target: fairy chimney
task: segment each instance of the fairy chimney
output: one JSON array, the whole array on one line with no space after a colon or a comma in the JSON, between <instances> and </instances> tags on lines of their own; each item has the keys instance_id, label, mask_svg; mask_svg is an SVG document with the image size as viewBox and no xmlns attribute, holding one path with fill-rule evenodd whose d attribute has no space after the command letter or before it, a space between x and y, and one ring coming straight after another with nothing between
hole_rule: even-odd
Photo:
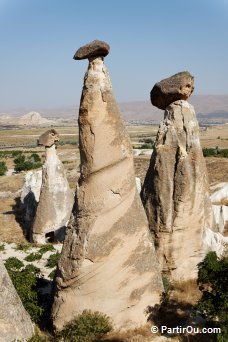
<instances>
[{"instance_id":1,"label":"fairy chimney","mask_svg":"<svg viewBox=\"0 0 228 342\"><path fill-rule=\"evenodd\" d=\"M60 241L64 239L66 226L70 216L73 204L73 193L69 186L66 176L63 164L59 159L56 153L56 148L55 143L60 140L57 133L53 128L41 135L38 141L38 145L45 145L46 159L42 169L42 180L40 196L32 229L32 241L36 243L43 243L47 242L49 238Z\"/></svg>"},{"instance_id":2,"label":"fairy chimney","mask_svg":"<svg viewBox=\"0 0 228 342\"><path fill-rule=\"evenodd\" d=\"M154 235L156 249L161 269L166 273L170 274L173 279L184 280L197 277L197 265L202 259L206 253L203 244L203 236L206 229L213 227L213 217L212 208L209 196L207 172L199 137L199 128L194 109L186 100L191 94L194 88L193 77L187 72L182 72L160 82L155 85L151 92L151 102L159 108L165 108L164 120L160 124L157 135L154 149L142 189L141 196L148 217L150 228Z\"/></svg>"},{"instance_id":3,"label":"fairy chimney","mask_svg":"<svg viewBox=\"0 0 228 342\"><path fill-rule=\"evenodd\" d=\"M78 59L89 58L88 70L85 75L79 112L79 128L81 169L71 218L69 222L56 277L56 290L52 313L53 321L55 329L59 330L77 314L86 309L103 312L111 317L116 327L123 328L140 325L146 322L145 308L159 302L159 297L163 287L153 244L149 230L147 219L136 188L132 148L117 105L112 92L111 82L103 60L109 51L109 46L105 42L95 41L78 50L73 58Z\"/></svg>"}]
</instances>

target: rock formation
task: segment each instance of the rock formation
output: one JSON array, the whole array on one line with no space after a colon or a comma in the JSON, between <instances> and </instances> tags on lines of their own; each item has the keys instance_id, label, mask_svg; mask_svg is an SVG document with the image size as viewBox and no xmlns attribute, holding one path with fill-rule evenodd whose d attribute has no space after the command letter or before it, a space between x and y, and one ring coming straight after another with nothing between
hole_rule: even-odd
<instances>
[{"instance_id":1,"label":"rock formation","mask_svg":"<svg viewBox=\"0 0 228 342\"><path fill-rule=\"evenodd\" d=\"M185 71L176 74L155 84L155 85L151 91L150 95L152 104L160 109L164 109L173 102L179 100L187 100L192 93L194 89L194 78L189 72Z\"/></svg>"},{"instance_id":2,"label":"rock formation","mask_svg":"<svg viewBox=\"0 0 228 342\"><path fill-rule=\"evenodd\" d=\"M19 297L13 285L5 267L1 259L0 260L0 342L9 342L27 339L32 337L34 332L33 325L31 320L28 314L25 310Z\"/></svg>"},{"instance_id":3,"label":"rock formation","mask_svg":"<svg viewBox=\"0 0 228 342\"><path fill-rule=\"evenodd\" d=\"M24 211L24 221L28 224L32 224L34 218L36 213L37 206L39 201L41 188L42 180L42 170L37 170L35 171L28 171L25 176L20 198L22 206L22 210Z\"/></svg>"},{"instance_id":4,"label":"rock formation","mask_svg":"<svg viewBox=\"0 0 228 342\"><path fill-rule=\"evenodd\" d=\"M36 243L44 243L50 238L62 241L65 235L65 228L70 216L73 204L73 193L70 188L65 173L64 166L57 156L56 151L55 142L59 140L57 132L53 129L46 131L39 139L37 143L45 146L46 156L46 160L42 170L42 182L40 196L32 229L32 240Z\"/></svg>"},{"instance_id":5,"label":"rock formation","mask_svg":"<svg viewBox=\"0 0 228 342\"><path fill-rule=\"evenodd\" d=\"M204 230L213 227L213 213L208 191L207 172L199 138L199 129L194 109L186 100L179 100L169 103L173 99L174 89L177 89L176 94L178 95L178 85L183 85L179 92L185 89L184 84L190 89L194 89L194 85L190 81L194 78L188 73L187 81L185 71L158 83L164 92L163 97L158 96L159 109L168 105L165 110L164 119L160 124L149 168L147 172L141 194L142 200L149 220L150 228L154 235L157 253L162 270L170 274L175 279L185 279L197 277L197 264L205 254L205 250L202 246ZM155 93L152 89L152 97L153 103L157 103ZM184 90L185 97L193 91L188 92ZM174 80L178 80L175 85Z\"/></svg>"},{"instance_id":6,"label":"rock formation","mask_svg":"<svg viewBox=\"0 0 228 342\"><path fill-rule=\"evenodd\" d=\"M215 185L211 187L212 194L211 194L210 198L211 198L214 215L216 224L220 233L227 235L228 227L228 184L227 182L223 182Z\"/></svg>"},{"instance_id":7,"label":"rock formation","mask_svg":"<svg viewBox=\"0 0 228 342\"><path fill-rule=\"evenodd\" d=\"M87 45L88 55L85 48L78 49L84 51L84 58L92 56L89 60L89 65L84 81L79 113L79 126L81 169L80 177L75 196L75 201L71 218L68 227L58 267L56 282L56 290L52 314L54 325L57 330L61 329L65 323L73 319L74 315L86 309L103 312L111 317L116 327L123 328L140 325L146 322L145 310L149 305L153 305L159 301L159 296L162 290L162 284L154 248L146 217L136 187L133 163L133 155L130 141L121 118L120 113L112 93L111 82L106 68L103 62L103 56L107 55L107 51L101 52L96 46L101 44L92 42L92 47Z\"/></svg>"}]
</instances>

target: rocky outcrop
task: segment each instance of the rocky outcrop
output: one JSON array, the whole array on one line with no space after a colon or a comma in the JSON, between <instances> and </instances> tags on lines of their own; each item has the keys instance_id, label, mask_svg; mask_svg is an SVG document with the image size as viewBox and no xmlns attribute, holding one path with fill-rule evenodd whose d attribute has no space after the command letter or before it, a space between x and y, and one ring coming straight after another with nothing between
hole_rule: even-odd
<instances>
[{"instance_id":1,"label":"rocky outcrop","mask_svg":"<svg viewBox=\"0 0 228 342\"><path fill-rule=\"evenodd\" d=\"M18 125L31 126L49 125L48 124L50 125L54 122L52 121L42 117L39 113L35 112L30 112L26 114L19 118L18 123Z\"/></svg>"},{"instance_id":2,"label":"rocky outcrop","mask_svg":"<svg viewBox=\"0 0 228 342\"><path fill-rule=\"evenodd\" d=\"M202 259L205 254L205 250L202 246L204 229L213 227L213 217L212 208L209 196L206 167L200 144L199 135L199 129L194 109L187 101L179 100L172 103L166 108L164 118L159 127L157 135L154 149L149 167L142 190L141 194L148 218L151 230L154 234L156 245L157 253L162 270L171 274L172 278L177 279L185 279L197 277L197 264Z\"/></svg>"},{"instance_id":3,"label":"rocky outcrop","mask_svg":"<svg viewBox=\"0 0 228 342\"><path fill-rule=\"evenodd\" d=\"M40 196L32 229L32 241L36 243L45 243L49 238L60 241L64 240L66 225L70 216L73 204L73 193L70 188L65 173L64 166L57 156L56 151L55 142L59 139L56 130L49 130L39 138L38 143L45 146L46 155L46 159L42 169L42 182Z\"/></svg>"},{"instance_id":4,"label":"rocky outcrop","mask_svg":"<svg viewBox=\"0 0 228 342\"><path fill-rule=\"evenodd\" d=\"M194 89L194 78L188 71L184 71L174 75L155 84L155 85L151 91L150 95L152 104L160 109L164 109L173 102L179 100L187 100L192 93Z\"/></svg>"},{"instance_id":5,"label":"rocky outcrop","mask_svg":"<svg viewBox=\"0 0 228 342\"><path fill-rule=\"evenodd\" d=\"M39 171L28 171L25 176L20 198L22 206L22 211L23 209L24 213L23 217L25 222L29 224L32 224L34 218L36 213L37 206L39 201L41 188L42 180L42 170L37 170Z\"/></svg>"},{"instance_id":6,"label":"rocky outcrop","mask_svg":"<svg viewBox=\"0 0 228 342\"><path fill-rule=\"evenodd\" d=\"M81 169L80 177L75 196L75 201L71 218L68 227L58 268L56 280L56 290L52 314L55 328L59 330L78 313L86 309L103 312L111 317L116 327L123 328L140 325L146 322L145 309L159 301L159 296L163 288L159 271L153 243L149 231L148 223L136 187L131 144L112 93L111 83L102 57L89 59L89 65L84 81L79 113L79 126Z\"/></svg>"},{"instance_id":7,"label":"rocky outcrop","mask_svg":"<svg viewBox=\"0 0 228 342\"><path fill-rule=\"evenodd\" d=\"M18 340L22 340L30 338L33 336L34 331L32 322L28 314L25 310L19 297L13 285L5 267L1 259L0 260L0 342L10 342Z\"/></svg>"}]
</instances>

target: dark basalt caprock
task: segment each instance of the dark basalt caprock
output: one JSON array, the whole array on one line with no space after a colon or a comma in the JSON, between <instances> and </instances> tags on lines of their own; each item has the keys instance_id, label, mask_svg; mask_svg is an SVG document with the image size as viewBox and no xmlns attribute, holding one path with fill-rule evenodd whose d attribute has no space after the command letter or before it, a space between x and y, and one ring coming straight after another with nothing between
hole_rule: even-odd
<instances>
[{"instance_id":1,"label":"dark basalt caprock","mask_svg":"<svg viewBox=\"0 0 228 342\"><path fill-rule=\"evenodd\" d=\"M176 74L159 82L155 84L151 91L150 96L152 104L160 109L164 109L173 102L179 100L187 100L193 92L194 88L194 78L188 71L184 71Z\"/></svg>"},{"instance_id":2,"label":"dark basalt caprock","mask_svg":"<svg viewBox=\"0 0 228 342\"><path fill-rule=\"evenodd\" d=\"M79 48L76 52L73 58L76 60L80 60L89 58L94 57L104 57L108 55L109 53L110 47L106 42L98 40L95 40Z\"/></svg>"}]
</instances>

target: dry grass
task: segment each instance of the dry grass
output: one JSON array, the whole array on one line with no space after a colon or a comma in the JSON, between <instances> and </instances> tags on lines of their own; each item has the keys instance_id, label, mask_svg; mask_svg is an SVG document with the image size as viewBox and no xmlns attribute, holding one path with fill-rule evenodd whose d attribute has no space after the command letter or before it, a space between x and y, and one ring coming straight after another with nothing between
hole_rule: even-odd
<instances>
[{"instance_id":1,"label":"dry grass","mask_svg":"<svg viewBox=\"0 0 228 342\"><path fill-rule=\"evenodd\" d=\"M209 184L215 184L221 182L228 182L228 159L224 158L210 157L208 157L204 159L206 159L206 163L208 174L209 180Z\"/></svg>"},{"instance_id":2,"label":"dry grass","mask_svg":"<svg viewBox=\"0 0 228 342\"><path fill-rule=\"evenodd\" d=\"M16 204L15 199L1 199L0 204L0 241L3 242L13 243L12 242L18 243L22 243L26 241L25 237L24 237L22 229L19 223L16 219L16 214L17 216L15 205L16 207Z\"/></svg>"},{"instance_id":3,"label":"dry grass","mask_svg":"<svg viewBox=\"0 0 228 342\"><path fill-rule=\"evenodd\" d=\"M201 293L198 288L196 280L193 279L191 280L179 282L175 282L173 285L174 288L171 294L170 298L180 303L187 303L193 305L197 303L201 296Z\"/></svg>"}]
</instances>

